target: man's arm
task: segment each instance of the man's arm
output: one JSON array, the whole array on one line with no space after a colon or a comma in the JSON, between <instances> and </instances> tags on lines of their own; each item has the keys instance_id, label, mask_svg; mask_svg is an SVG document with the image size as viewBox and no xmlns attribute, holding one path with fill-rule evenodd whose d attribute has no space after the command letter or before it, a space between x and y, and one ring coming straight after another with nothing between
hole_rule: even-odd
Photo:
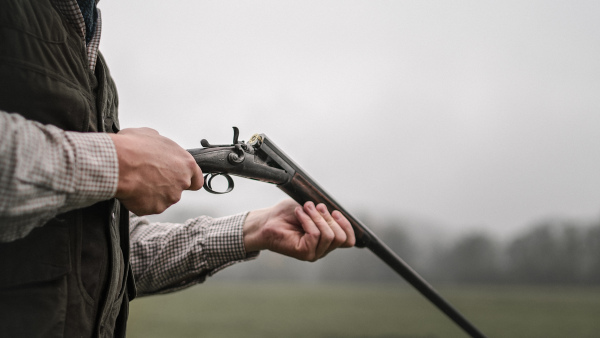
<instances>
[{"instance_id":1,"label":"man's arm","mask_svg":"<svg viewBox=\"0 0 600 338\"><path fill-rule=\"evenodd\" d=\"M147 128L126 129L115 135L100 133L88 133L68 132L50 125L45 125L25 119L21 116L0 111L0 242L12 241L26 236L31 230L42 225L55 216L73 209L82 208L116 196L133 212L142 215L162 212L169 206L179 200L183 189L197 190L201 188L203 182L202 173L189 153L170 140Z\"/></svg>"},{"instance_id":2,"label":"man's arm","mask_svg":"<svg viewBox=\"0 0 600 338\"><path fill-rule=\"evenodd\" d=\"M87 206L114 196L117 188L118 176L117 158L113 144L108 135L97 133L81 133L67 132L50 125L44 125L25 119L21 116L0 111L0 242L12 241L25 236L33 229L42 225L56 215L70 210Z\"/></svg>"},{"instance_id":3,"label":"man's arm","mask_svg":"<svg viewBox=\"0 0 600 338\"><path fill-rule=\"evenodd\" d=\"M311 201L301 206L289 198L272 207L222 218L198 217L181 224L165 223L149 223L146 218L131 215L130 222L131 261L137 292L139 296L177 291L202 282L220 270L237 262L254 258L260 250L269 250L302 260L315 261L338 247L352 247L355 242L354 233L348 221L338 212L329 213L323 204L315 206Z\"/></svg>"},{"instance_id":4,"label":"man's arm","mask_svg":"<svg viewBox=\"0 0 600 338\"><path fill-rule=\"evenodd\" d=\"M247 254L244 247L243 238L243 226L247 213L219 218L214 218L202 216L188 220L184 223L150 223L147 218L130 214L130 259L138 296L167 293L183 289L203 282L206 278L226 267L238 262L256 257L256 254Z\"/></svg>"}]
</instances>

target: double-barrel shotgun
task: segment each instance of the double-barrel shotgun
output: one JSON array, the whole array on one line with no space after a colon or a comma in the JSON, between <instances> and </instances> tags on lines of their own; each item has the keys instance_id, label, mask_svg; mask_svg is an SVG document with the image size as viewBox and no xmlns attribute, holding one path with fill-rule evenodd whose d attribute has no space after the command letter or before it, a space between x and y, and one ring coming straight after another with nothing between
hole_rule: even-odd
<instances>
[{"instance_id":1,"label":"double-barrel shotgun","mask_svg":"<svg viewBox=\"0 0 600 338\"><path fill-rule=\"evenodd\" d=\"M234 186L232 175L274 184L288 195L301 204L310 201L317 203L324 203L330 211L337 210L343 214L352 225L356 238L356 247L367 248L388 265L467 333L472 337L486 337L450 304L426 281L385 244L366 226L345 209L299 166L279 148L265 134L254 134L247 143L238 140L239 130L233 126L234 132L233 145L212 145L204 139L200 142L204 148L188 149L205 175L204 189L212 193L226 193L231 191ZM227 180L228 187L222 191L213 190L212 180L220 175Z\"/></svg>"}]
</instances>

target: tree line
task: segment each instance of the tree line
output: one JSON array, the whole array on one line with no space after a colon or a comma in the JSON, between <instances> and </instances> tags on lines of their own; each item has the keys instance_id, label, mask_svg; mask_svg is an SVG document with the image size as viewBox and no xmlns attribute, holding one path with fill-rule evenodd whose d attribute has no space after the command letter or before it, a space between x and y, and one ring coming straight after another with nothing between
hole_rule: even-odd
<instances>
[{"instance_id":1,"label":"tree line","mask_svg":"<svg viewBox=\"0 0 600 338\"><path fill-rule=\"evenodd\" d=\"M387 228L381 232L382 239L409 264L428 280L444 283L479 284L563 284L584 285L600 284L600 221L589 225L574 221L550 219L533 225L530 230L508 241L502 242L487 234L481 233L470 234L462 237L452 243L444 245L423 245L411 239L410 232L401 228ZM369 281L381 281L398 277L384 265L372 261L366 262L367 258L358 256L353 258L354 263L365 261L361 266L362 272L352 276L346 273L346 277L350 279ZM324 261L325 265L319 271L324 279L339 280L347 263Z\"/></svg>"},{"instance_id":2,"label":"tree line","mask_svg":"<svg viewBox=\"0 0 600 338\"><path fill-rule=\"evenodd\" d=\"M600 284L600 224L589 226L581 225L571 221L548 220L538 224L529 231L503 245L499 245L488 236L480 234L468 236L460 240L447 250L442 250L434 263L435 278L446 281L465 283L508 283L531 284Z\"/></svg>"},{"instance_id":3,"label":"tree line","mask_svg":"<svg viewBox=\"0 0 600 338\"><path fill-rule=\"evenodd\" d=\"M427 280L435 283L452 284L545 284L600 285L600 221L589 222L554 219L547 219L529 227L529 230L509 240L500 241L488 234L476 233L465 235L450 243L417 240L407 226L387 226L373 229L380 238L412 267ZM353 249L334 250L327 258L311 264L268 253L261 253L262 257L255 262L240 264L226 273L222 272L224 278L265 280L270 279L302 281L373 282L395 281L401 278L376 257L365 249ZM389 224L399 224L395 221Z\"/></svg>"}]
</instances>

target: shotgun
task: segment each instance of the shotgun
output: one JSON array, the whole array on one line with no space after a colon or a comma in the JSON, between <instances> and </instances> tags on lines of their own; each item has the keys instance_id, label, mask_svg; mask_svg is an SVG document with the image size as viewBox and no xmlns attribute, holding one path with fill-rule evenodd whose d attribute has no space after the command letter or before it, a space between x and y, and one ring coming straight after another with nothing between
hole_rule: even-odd
<instances>
[{"instance_id":1,"label":"shotgun","mask_svg":"<svg viewBox=\"0 0 600 338\"><path fill-rule=\"evenodd\" d=\"M211 193L221 194L230 192L234 186L232 175L274 184L301 205L308 201L325 204L330 211L338 210L348 219L352 226L356 237L356 247L367 248L382 260L414 287L440 310L472 337L486 337L451 305L425 280L386 245L368 228L340 205L313 179L305 172L264 134L254 134L247 143L238 140L239 134L238 128L234 127L233 145L211 145L205 138L201 142L202 148L188 150L205 174L204 188ZM212 179L220 176L227 180L228 187L222 191L213 190Z\"/></svg>"}]
</instances>

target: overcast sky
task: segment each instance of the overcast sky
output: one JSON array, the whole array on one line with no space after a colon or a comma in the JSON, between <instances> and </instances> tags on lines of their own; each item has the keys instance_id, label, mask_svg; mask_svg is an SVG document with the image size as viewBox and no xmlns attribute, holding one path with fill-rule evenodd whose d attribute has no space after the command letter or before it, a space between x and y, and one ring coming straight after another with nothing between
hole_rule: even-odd
<instances>
[{"instance_id":1,"label":"overcast sky","mask_svg":"<svg viewBox=\"0 0 600 338\"><path fill-rule=\"evenodd\" d=\"M509 235L546 216L562 216L589 219L600 218L600 61L600 2L596 1L280 1L198 1L102 0L103 29L101 46L120 91L121 127L150 126L187 148L197 148L202 137L214 143L230 143L232 125L238 126L245 141L254 133L266 133L348 209L432 220L458 232L475 229ZM228 196L214 196L203 192L185 193L181 206L197 205L220 214L267 206L285 196L273 186L236 179L237 188Z\"/></svg>"}]
</instances>

